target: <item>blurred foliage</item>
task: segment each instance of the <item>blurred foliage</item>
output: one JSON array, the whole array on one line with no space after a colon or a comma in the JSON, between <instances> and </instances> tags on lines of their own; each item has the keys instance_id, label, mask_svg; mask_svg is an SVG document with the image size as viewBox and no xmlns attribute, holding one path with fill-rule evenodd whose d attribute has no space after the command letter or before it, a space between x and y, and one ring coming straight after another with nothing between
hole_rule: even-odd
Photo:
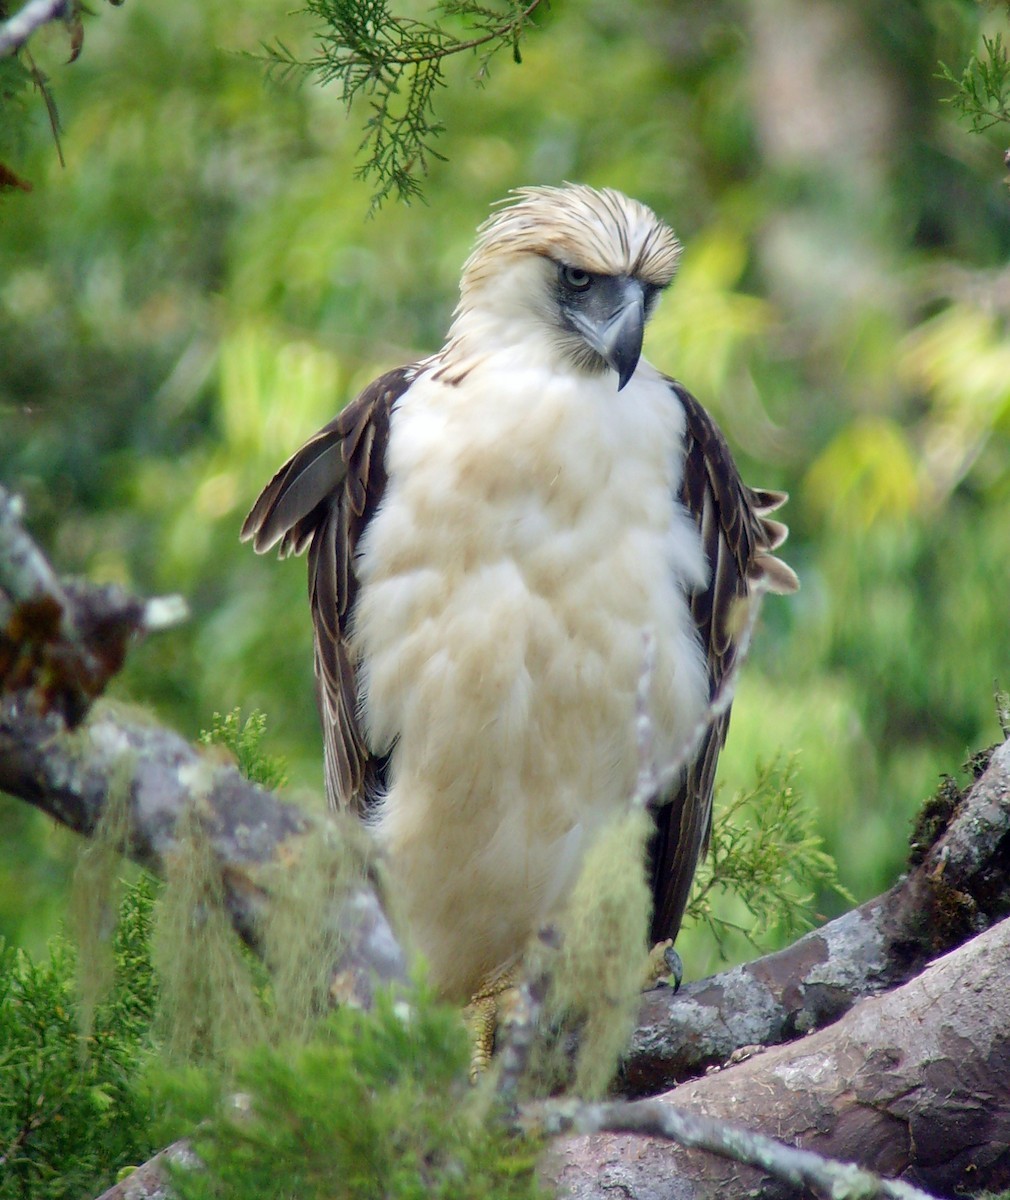
<instances>
[{"instance_id":1,"label":"blurred foliage","mask_svg":"<svg viewBox=\"0 0 1010 1200\"><path fill-rule=\"evenodd\" d=\"M154 893L151 880L142 874L124 895L111 946L115 970L113 985L92 1016L88 1036L81 1038L75 989L75 950L63 936L53 937L45 964L36 962L22 949L0 947L0 1196L4 1200L57 1200L93 1196L112 1185L120 1168L146 1160L157 1148L151 1137L152 1112L147 1091L137 1083L150 1050L149 1031L156 993L148 946Z\"/></svg>"},{"instance_id":2,"label":"blurred foliage","mask_svg":"<svg viewBox=\"0 0 1010 1200\"><path fill-rule=\"evenodd\" d=\"M159 1093L165 1105L163 1140L195 1129L194 1146L207 1170L173 1172L173 1192L183 1200L244 1200L248 1197L309 1200L442 1197L463 1200L492 1196L507 1200L531 1200L548 1195L536 1177L540 1146L529 1138L505 1135L499 1122L489 1120L485 1101L468 1083L469 1043L459 1013L419 992L409 1006L382 992L372 1013L345 1007L331 1014L307 1045L258 1046L240 1056L235 1077L191 1069L162 1077Z\"/></svg>"},{"instance_id":3,"label":"blurred foliage","mask_svg":"<svg viewBox=\"0 0 1010 1200\"><path fill-rule=\"evenodd\" d=\"M60 934L51 940L44 964L20 948L0 948L0 1200L74 1200L99 1194L170 1141L191 1135L205 1168L176 1173L172 1191L181 1198L266 1197L477 1197L529 1198L547 1196L536 1177L541 1147L535 1139L508 1133L490 1118L487 1097L468 1083L470 1042L458 1009L437 1003L419 986L408 1002L383 992L370 1013L349 1006L312 1022L304 1039L251 1037L225 1053L172 1064L156 1035L168 976L155 970L151 955L154 885L142 872L124 891L117 926L110 933L114 971L84 1033L74 983L79 970L73 945Z\"/></svg>"},{"instance_id":4,"label":"blurred foliage","mask_svg":"<svg viewBox=\"0 0 1010 1200\"><path fill-rule=\"evenodd\" d=\"M991 684L1010 677L1010 371L1010 208L996 131L972 136L949 105L936 63L967 64L1005 17L970 0L869 4L862 0L650 0L541 7L520 67L504 63L475 94L465 76L481 69L480 53L455 55L439 100L440 152L426 183L426 206L387 205L369 222L370 187L356 176L361 135L336 89L264 79L261 44L284 43L298 59L311 58L312 26L277 0L137 0L88 19L84 53L67 67L65 30L42 31L31 47L60 104L67 169L59 169L42 105L27 102L9 164L35 188L0 198L0 420L3 482L25 494L33 527L61 568L151 594L180 590L192 601L194 620L138 649L118 687L191 735L237 705L271 714L270 752L284 755L294 786L322 789L303 564L258 560L236 541L243 514L283 458L381 370L439 346L475 227L510 186L575 179L622 188L670 218L686 246L681 277L655 316L645 350L707 403L724 427L748 481L790 490L788 558L804 583L799 597L768 600L736 703L722 770L724 795L754 789L755 763L798 751L796 777L845 886L860 899L886 886L900 869L911 815L942 772L997 735ZM38 949L52 929L68 852L43 819L0 808L0 930ZM705 967L713 944L704 929L687 929L679 947L692 974ZM810 903L829 916L845 902L821 884Z\"/></svg>"}]
</instances>

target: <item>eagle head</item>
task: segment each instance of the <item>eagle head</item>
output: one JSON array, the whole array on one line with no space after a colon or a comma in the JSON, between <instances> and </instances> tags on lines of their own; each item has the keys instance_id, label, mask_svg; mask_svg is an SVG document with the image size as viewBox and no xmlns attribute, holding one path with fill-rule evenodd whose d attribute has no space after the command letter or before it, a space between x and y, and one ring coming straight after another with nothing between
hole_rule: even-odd
<instances>
[{"instance_id":1,"label":"eagle head","mask_svg":"<svg viewBox=\"0 0 1010 1200\"><path fill-rule=\"evenodd\" d=\"M503 332L528 346L533 330L547 334L553 350L575 369L596 374L612 368L618 375L618 391L629 382L640 358L645 324L658 297L674 276L681 248L672 230L644 205L612 189L597 190L584 185L518 188L479 229L477 243L463 270L454 330L458 337L476 322L484 329L496 319L498 337Z\"/></svg>"}]
</instances>

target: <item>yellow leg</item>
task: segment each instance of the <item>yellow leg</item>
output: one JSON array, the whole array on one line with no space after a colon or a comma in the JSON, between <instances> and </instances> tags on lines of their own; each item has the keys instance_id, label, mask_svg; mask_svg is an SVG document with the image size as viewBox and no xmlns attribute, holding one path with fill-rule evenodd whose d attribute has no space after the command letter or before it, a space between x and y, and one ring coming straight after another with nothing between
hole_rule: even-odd
<instances>
[{"instance_id":1,"label":"yellow leg","mask_svg":"<svg viewBox=\"0 0 1010 1200\"><path fill-rule=\"evenodd\" d=\"M489 1067L494 1050L496 1034L503 1014L507 1008L509 1000L507 994L513 990L519 978L518 967L495 975L484 981L464 1010L464 1015L471 1038L472 1051L470 1074L471 1081L475 1081Z\"/></svg>"},{"instance_id":2,"label":"yellow leg","mask_svg":"<svg viewBox=\"0 0 1010 1200\"><path fill-rule=\"evenodd\" d=\"M522 966L514 966L508 970L497 973L484 981L464 1010L464 1016L471 1039L471 1056L470 1079L474 1083L490 1066L499 1029L504 1025L517 994L515 990L522 976ZM679 987L683 970L679 957L674 950L672 939L667 939L652 947L642 979L643 990L647 990L664 981L675 990Z\"/></svg>"}]
</instances>

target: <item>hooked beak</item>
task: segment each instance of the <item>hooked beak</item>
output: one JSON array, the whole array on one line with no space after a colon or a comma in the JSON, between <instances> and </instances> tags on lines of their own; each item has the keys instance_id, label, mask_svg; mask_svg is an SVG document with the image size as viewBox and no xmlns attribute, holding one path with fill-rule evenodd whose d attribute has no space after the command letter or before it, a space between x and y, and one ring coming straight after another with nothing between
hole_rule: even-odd
<instances>
[{"instance_id":1,"label":"hooked beak","mask_svg":"<svg viewBox=\"0 0 1010 1200\"><path fill-rule=\"evenodd\" d=\"M618 374L618 391L622 390L632 378L641 355L645 323L645 300L644 287L638 280L630 278L614 278L607 281L608 286L593 298L593 302L580 312L569 312L569 319L588 344Z\"/></svg>"}]
</instances>

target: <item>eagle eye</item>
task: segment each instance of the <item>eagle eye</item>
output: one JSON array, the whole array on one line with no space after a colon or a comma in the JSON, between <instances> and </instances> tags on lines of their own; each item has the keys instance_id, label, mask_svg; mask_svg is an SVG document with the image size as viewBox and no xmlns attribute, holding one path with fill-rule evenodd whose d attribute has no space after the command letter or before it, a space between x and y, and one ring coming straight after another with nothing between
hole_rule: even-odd
<instances>
[{"instance_id":1,"label":"eagle eye","mask_svg":"<svg viewBox=\"0 0 1010 1200\"><path fill-rule=\"evenodd\" d=\"M579 292L587 290L593 281L593 277L589 272L572 266L562 265L560 269L560 277L564 285L571 290Z\"/></svg>"}]
</instances>

